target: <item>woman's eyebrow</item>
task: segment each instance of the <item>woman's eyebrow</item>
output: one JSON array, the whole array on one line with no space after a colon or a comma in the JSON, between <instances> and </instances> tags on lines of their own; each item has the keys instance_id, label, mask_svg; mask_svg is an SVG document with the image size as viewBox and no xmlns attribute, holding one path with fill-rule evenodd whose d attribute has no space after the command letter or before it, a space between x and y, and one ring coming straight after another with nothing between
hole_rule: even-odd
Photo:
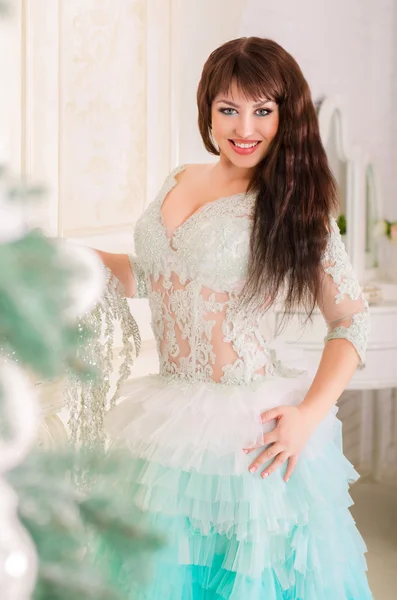
<instances>
[{"instance_id":1,"label":"woman's eyebrow","mask_svg":"<svg viewBox=\"0 0 397 600\"><path fill-rule=\"evenodd\" d=\"M235 103L230 100L226 99L219 99L221 100L217 100L216 103L225 103L235 108L239 108L239 105ZM255 108L259 107L267 103L271 102L271 100L267 99L265 99L254 105L254 109Z\"/></svg>"}]
</instances>

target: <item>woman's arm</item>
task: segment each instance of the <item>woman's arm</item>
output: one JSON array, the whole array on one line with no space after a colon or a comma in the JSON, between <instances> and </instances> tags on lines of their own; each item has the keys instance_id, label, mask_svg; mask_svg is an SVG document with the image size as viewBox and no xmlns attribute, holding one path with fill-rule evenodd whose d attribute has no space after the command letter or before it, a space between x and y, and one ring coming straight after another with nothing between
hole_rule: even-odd
<instances>
[{"instance_id":1,"label":"woman's arm","mask_svg":"<svg viewBox=\"0 0 397 600\"><path fill-rule=\"evenodd\" d=\"M284 478L287 482L296 465L300 453L316 427L336 403L356 370L357 366L363 367L369 334L369 319L368 304L363 295L342 241L336 222L332 219L330 232L321 267L321 292L319 300L319 307L328 325L328 333L325 339L325 346L316 375L302 403L298 406L281 406L262 413L262 422L276 421L276 429L264 435L263 443L270 446L249 466L252 473L269 460L274 459L261 474L264 478L288 461Z\"/></svg>"},{"instance_id":2,"label":"woman's arm","mask_svg":"<svg viewBox=\"0 0 397 600\"><path fill-rule=\"evenodd\" d=\"M316 375L308 392L299 408L307 414L308 419L312 422L314 428L325 417L337 401L351 379L358 365L359 361L356 350L348 340L340 338L328 342L324 348L319 366Z\"/></svg>"},{"instance_id":3,"label":"woman's arm","mask_svg":"<svg viewBox=\"0 0 397 600\"><path fill-rule=\"evenodd\" d=\"M363 368L365 363L365 356L369 334L369 318L368 303L364 297L344 246L336 222L332 220L331 229L322 263L321 282L321 293L319 301L319 307L327 323L328 333L325 339L325 346L317 373L301 407L310 414L316 423L322 420L337 401L349 382L357 367Z\"/></svg>"},{"instance_id":4,"label":"woman's arm","mask_svg":"<svg viewBox=\"0 0 397 600\"><path fill-rule=\"evenodd\" d=\"M138 260L135 256L127 254L120 254L105 252L100 250L94 249L99 256L106 267L111 270L113 274L121 283L124 289L126 297L142 298L147 296L147 286L144 272Z\"/></svg>"}]
</instances>

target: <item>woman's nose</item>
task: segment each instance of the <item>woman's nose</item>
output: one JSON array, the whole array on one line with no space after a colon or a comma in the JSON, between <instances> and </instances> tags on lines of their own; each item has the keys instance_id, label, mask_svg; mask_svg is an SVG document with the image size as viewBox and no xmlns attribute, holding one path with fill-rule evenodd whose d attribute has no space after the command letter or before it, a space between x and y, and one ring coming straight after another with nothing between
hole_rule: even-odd
<instances>
[{"instance_id":1,"label":"woman's nose","mask_svg":"<svg viewBox=\"0 0 397 600\"><path fill-rule=\"evenodd\" d=\"M237 136L242 138L247 138L251 136L254 131L254 124L252 118L249 116L240 116L238 121L236 124L236 132Z\"/></svg>"}]
</instances>

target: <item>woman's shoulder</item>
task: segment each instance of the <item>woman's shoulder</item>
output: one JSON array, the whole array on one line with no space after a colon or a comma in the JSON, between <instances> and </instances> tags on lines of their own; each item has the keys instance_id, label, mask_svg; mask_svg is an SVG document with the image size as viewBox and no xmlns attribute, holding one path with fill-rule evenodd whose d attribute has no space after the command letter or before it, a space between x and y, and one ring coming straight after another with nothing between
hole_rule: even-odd
<instances>
[{"instance_id":1,"label":"woman's shoulder","mask_svg":"<svg viewBox=\"0 0 397 600\"><path fill-rule=\"evenodd\" d=\"M211 166L210 164L188 163L190 164L183 163L173 168L164 181L154 201L157 201L159 197L164 199L169 192L177 185L180 186L181 182L183 182L183 188L188 187L189 189L193 187L196 188L203 180L207 171Z\"/></svg>"},{"instance_id":2,"label":"woman's shoulder","mask_svg":"<svg viewBox=\"0 0 397 600\"><path fill-rule=\"evenodd\" d=\"M183 172L183 179L199 179L203 176L206 175L213 165L210 163L185 163L177 166L172 170L169 176L171 179L175 178Z\"/></svg>"}]
</instances>

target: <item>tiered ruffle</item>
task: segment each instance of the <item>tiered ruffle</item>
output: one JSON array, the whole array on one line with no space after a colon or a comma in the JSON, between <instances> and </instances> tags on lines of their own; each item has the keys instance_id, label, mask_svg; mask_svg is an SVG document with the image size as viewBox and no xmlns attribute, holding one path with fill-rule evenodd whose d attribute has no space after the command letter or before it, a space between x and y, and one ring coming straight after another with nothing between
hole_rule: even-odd
<instances>
[{"instance_id":1,"label":"tiered ruffle","mask_svg":"<svg viewBox=\"0 0 397 600\"><path fill-rule=\"evenodd\" d=\"M281 469L263 481L259 473L253 475L247 472L255 453L247 456L241 449L260 438L264 430L270 430L275 423L262 427L260 413L278 404L300 404L307 386L305 378L291 379L271 378L254 387L224 386L203 383L190 387L166 384L162 377L154 375L131 381L125 389L128 398L109 414L107 425L115 445L127 445L131 453L131 468L125 479L133 503L144 511L149 524L166 536L167 544L159 555L151 586L144 590L136 589L128 574L128 564L121 567L120 574L125 580L129 600L166 600L368 600L372 598L366 581L365 546L348 509L352 502L348 490L348 483L357 480L357 474L340 450L340 423L332 413L324 420L306 447L289 482L284 483Z\"/></svg>"}]
</instances>

